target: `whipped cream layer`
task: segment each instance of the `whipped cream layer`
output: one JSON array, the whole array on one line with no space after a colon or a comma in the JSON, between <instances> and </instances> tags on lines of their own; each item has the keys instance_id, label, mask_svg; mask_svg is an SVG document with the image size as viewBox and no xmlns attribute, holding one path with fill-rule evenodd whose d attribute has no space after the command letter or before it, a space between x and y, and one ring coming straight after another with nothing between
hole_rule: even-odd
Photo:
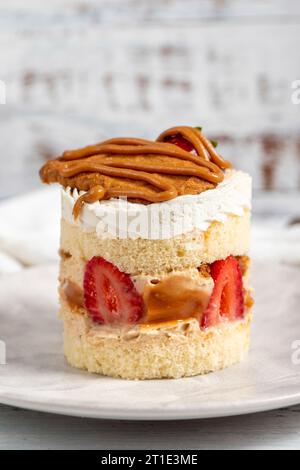
<instances>
[{"instance_id":1,"label":"whipped cream layer","mask_svg":"<svg viewBox=\"0 0 300 470\"><path fill-rule=\"evenodd\" d=\"M216 188L205 191L197 195L184 195L165 202L146 205L142 204L129 202L125 199L114 199L99 201L91 204L85 203L77 220L74 219L73 212L74 205L79 196L85 193L76 189L67 188L62 190L62 216L67 222L81 227L84 231L91 232L95 231L100 238L117 238L124 239L128 238L159 239L168 239L196 229L204 232L213 221L225 222L228 215L243 216L245 209L251 209L251 177L244 172L233 170L227 170L224 179Z\"/></svg>"}]
</instances>

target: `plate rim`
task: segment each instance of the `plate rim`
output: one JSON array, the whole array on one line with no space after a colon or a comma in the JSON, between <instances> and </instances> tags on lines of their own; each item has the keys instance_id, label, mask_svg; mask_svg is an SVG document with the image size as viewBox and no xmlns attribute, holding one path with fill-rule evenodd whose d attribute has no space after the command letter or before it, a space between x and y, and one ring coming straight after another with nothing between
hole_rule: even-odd
<instances>
[{"instance_id":1,"label":"plate rim","mask_svg":"<svg viewBox=\"0 0 300 470\"><path fill-rule=\"evenodd\" d=\"M15 407L29 411L55 414L73 417L82 417L92 419L131 421L164 421L212 419L245 415L270 411L300 404L300 391L294 393L279 397L268 398L258 402L254 400L246 400L242 404L223 407L209 408L208 412L203 412L193 408L186 410L167 410L162 416L162 410L137 411L137 414L122 409L96 408L89 409L85 407L81 408L73 405L68 405L57 403L41 403L37 401L18 398L10 398L2 394L0 389L0 404Z\"/></svg>"}]
</instances>

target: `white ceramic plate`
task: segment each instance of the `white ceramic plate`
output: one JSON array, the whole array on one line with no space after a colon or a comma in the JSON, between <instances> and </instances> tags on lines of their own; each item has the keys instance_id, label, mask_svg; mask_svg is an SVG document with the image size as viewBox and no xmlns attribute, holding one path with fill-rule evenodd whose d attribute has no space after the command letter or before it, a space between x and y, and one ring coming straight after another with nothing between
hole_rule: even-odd
<instances>
[{"instance_id":1,"label":"white ceramic plate","mask_svg":"<svg viewBox=\"0 0 300 470\"><path fill-rule=\"evenodd\" d=\"M56 297L56 284L57 270L55 266L28 269L16 274L0 277L0 339L6 343L7 365L0 365L0 402L24 408L70 415L112 419L157 420L218 417L262 411L300 403L300 365L293 364L292 355L298 356L292 348L293 341L300 340L300 268L269 263L265 265L255 265L253 274L256 290L255 322L253 327L251 352L247 361L220 372L198 377L175 380L145 381L128 381L96 376L69 367L63 357L60 321L56 317L57 304Z\"/></svg>"}]
</instances>

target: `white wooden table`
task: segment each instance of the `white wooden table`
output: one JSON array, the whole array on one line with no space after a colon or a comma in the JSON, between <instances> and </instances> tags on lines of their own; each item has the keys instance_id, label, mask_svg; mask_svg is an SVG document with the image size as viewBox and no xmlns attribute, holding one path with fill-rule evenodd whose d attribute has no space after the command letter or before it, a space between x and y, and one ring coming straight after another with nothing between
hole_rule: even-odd
<instances>
[{"instance_id":1,"label":"white wooden table","mask_svg":"<svg viewBox=\"0 0 300 470\"><path fill-rule=\"evenodd\" d=\"M300 449L300 406L295 406L288 409L229 418L168 422L144 422L96 420L81 418L76 418L32 412L0 405L0 449L94 449L98 450L157 449Z\"/></svg>"}]
</instances>

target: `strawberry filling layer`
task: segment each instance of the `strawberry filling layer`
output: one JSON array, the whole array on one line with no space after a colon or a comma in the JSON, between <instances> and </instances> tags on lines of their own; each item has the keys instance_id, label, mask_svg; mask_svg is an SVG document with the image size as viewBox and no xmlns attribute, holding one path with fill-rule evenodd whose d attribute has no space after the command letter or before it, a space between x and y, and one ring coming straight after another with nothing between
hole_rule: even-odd
<instances>
[{"instance_id":1,"label":"strawberry filling layer","mask_svg":"<svg viewBox=\"0 0 300 470\"><path fill-rule=\"evenodd\" d=\"M199 276L206 277L207 282L197 283L194 278L177 273L169 275L162 279L153 279L141 288L129 275L119 270L115 265L100 257L94 257L87 263L84 278L84 306L93 321L99 324L123 325L138 324L153 324L193 318L197 318L202 329L216 326L222 322L238 320L244 318L245 305L249 304L249 294L245 300L241 265L241 261L233 256L224 259L200 269Z\"/></svg>"}]
</instances>

